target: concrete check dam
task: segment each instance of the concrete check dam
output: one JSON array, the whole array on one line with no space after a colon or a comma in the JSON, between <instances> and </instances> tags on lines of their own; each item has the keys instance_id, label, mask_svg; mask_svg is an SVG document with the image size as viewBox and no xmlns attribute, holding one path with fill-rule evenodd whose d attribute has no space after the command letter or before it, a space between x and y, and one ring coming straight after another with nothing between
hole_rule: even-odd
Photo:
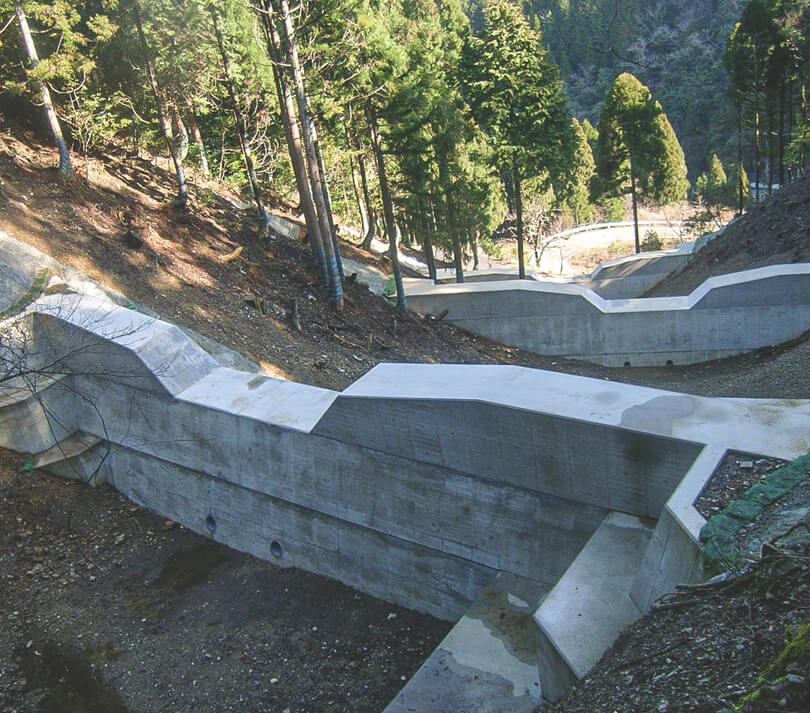
<instances>
[{"instance_id":1,"label":"concrete check dam","mask_svg":"<svg viewBox=\"0 0 810 713\"><path fill-rule=\"evenodd\" d=\"M810 403L705 398L516 367L490 366L381 364L341 393L224 367L175 326L89 295L57 294L42 297L4 324L15 348L36 378L4 385L0 394L0 445L37 455L36 465L61 475L111 484L132 500L211 538L270 561L330 576L372 595L460 622L387 710L530 711L544 695L552 699L589 669L622 628L677 583L701 578L701 556L696 537L704 520L691 505L728 449L792 459L810 450Z\"/></svg>"}]
</instances>

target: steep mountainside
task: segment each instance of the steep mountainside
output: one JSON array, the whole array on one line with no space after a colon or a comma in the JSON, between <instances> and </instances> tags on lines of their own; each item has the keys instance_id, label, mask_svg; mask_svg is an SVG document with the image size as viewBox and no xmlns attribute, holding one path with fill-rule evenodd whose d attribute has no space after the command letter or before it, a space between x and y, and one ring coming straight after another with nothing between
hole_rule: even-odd
<instances>
[{"instance_id":1,"label":"steep mountainside","mask_svg":"<svg viewBox=\"0 0 810 713\"><path fill-rule=\"evenodd\" d=\"M734 157L734 147L729 143L733 133L733 108L727 97L728 81L723 64L726 41L745 4L744 0L688 0L678 3L662 0L531 0L524 4L533 23L544 32L545 41L563 71L574 115L596 125L607 92L614 78L622 72L631 72L650 88L665 110L683 146L692 178L707 168L711 153L716 152L725 159Z\"/></svg>"}]
</instances>

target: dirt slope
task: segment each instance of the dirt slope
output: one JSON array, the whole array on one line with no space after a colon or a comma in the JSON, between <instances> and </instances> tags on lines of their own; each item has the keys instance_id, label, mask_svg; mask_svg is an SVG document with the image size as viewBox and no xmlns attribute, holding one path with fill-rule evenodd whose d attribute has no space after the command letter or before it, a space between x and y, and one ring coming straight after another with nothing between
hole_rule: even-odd
<instances>
[{"instance_id":1,"label":"dirt slope","mask_svg":"<svg viewBox=\"0 0 810 713\"><path fill-rule=\"evenodd\" d=\"M170 174L146 160L104 155L92 160L90 185L81 178L65 180L53 169L55 152L29 132L0 128L0 229L121 292L151 310L245 355L276 375L327 388L342 389L380 362L508 363L708 395L795 398L810 398L810 344L808 340L747 356L690 367L628 369L608 369L586 363L546 357L503 347L434 320L397 318L391 305L359 284L347 285L345 313L339 316L326 311L317 275L309 264L308 245L276 237L261 244L255 237L256 224L249 212L234 207L241 198L225 185L192 181L192 213L179 213L169 205L173 190ZM386 259L359 250L344 239L341 250L350 257L386 267ZM129 216L144 245L138 250L128 249L123 241ZM294 329L291 317L293 301L299 306L301 331ZM236 260L223 262L238 246L244 250ZM82 177L86 169L78 159L77 174ZM290 216L288 206L277 205L275 209Z\"/></svg>"},{"instance_id":2,"label":"dirt slope","mask_svg":"<svg viewBox=\"0 0 810 713\"><path fill-rule=\"evenodd\" d=\"M649 290L646 296L687 295L709 277L768 265L810 262L810 176L786 186L748 211L729 225L722 234L707 244L679 271L666 278Z\"/></svg>"}]
</instances>

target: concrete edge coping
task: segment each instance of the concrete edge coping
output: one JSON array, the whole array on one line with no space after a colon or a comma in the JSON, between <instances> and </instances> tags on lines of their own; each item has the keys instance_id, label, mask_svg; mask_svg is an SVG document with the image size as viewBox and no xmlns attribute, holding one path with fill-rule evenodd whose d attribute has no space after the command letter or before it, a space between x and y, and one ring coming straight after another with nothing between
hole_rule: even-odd
<instances>
[{"instance_id":1,"label":"concrete edge coping","mask_svg":"<svg viewBox=\"0 0 810 713\"><path fill-rule=\"evenodd\" d=\"M170 323L97 297L78 294L58 294L44 296L28 307L28 312L47 316L121 347L140 361L149 374L168 395L174 396L199 378L199 374L205 374L219 367L216 360L191 339L178 327ZM173 350L166 350L167 343L174 343L177 348Z\"/></svg>"},{"instance_id":2,"label":"concrete edge coping","mask_svg":"<svg viewBox=\"0 0 810 713\"><path fill-rule=\"evenodd\" d=\"M728 452L727 447L709 443L701 452L665 504L665 508L675 520L678 525L689 537L695 545L699 545L699 538L700 532L706 521L693 504L707 485L713 474Z\"/></svg>"},{"instance_id":3,"label":"concrete edge coping","mask_svg":"<svg viewBox=\"0 0 810 713\"><path fill-rule=\"evenodd\" d=\"M228 367L219 367L206 374L176 395L179 401L238 416L299 432L310 433L339 396L339 392L255 373L242 371Z\"/></svg>"}]
</instances>

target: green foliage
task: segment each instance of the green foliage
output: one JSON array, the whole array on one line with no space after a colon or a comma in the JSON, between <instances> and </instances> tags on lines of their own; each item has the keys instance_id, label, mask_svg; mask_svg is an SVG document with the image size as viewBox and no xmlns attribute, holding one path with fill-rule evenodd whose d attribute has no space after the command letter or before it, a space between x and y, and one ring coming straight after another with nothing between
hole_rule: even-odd
<instances>
[{"instance_id":1,"label":"green foliage","mask_svg":"<svg viewBox=\"0 0 810 713\"><path fill-rule=\"evenodd\" d=\"M653 229L648 229L645 233L644 238L641 243L641 251L646 252L657 251L663 249L663 242L656 231Z\"/></svg>"},{"instance_id":2,"label":"green foliage","mask_svg":"<svg viewBox=\"0 0 810 713\"><path fill-rule=\"evenodd\" d=\"M603 217L606 222L620 222L625 220L626 214L626 209L624 203L621 198L615 197L610 197L603 201L602 206Z\"/></svg>"},{"instance_id":3,"label":"green foliage","mask_svg":"<svg viewBox=\"0 0 810 713\"><path fill-rule=\"evenodd\" d=\"M590 199L590 186L595 173L595 162L588 136L584 127L574 118L573 125L576 144L574 163L574 171L571 191L565 202L565 208L571 215L575 224L582 224L592 222L596 214L596 209ZM588 125L592 131L596 133L592 126Z\"/></svg>"},{"instance_id":4,"label":"green foliage","mask_svg":"<svg viewBox=\"0 0 810 713\"><path fill-rule=\"evenodd\" d=\"M485 30L480 35L471 37L465 51L466 95L476 119L496 148L498 159L503 165L519 169L521 175L536 176L545 173L553 185L567 189L570 184L576 144L558 68L550 59L538 33L534 32L518 8L507 0L489 0L484 8Z\"/></svg>"},{"instance_id":5,"label":"green foliage","mask_svg":"<svg viewBox=\"0 0 810 713\"><path fill-rule=\"evenodd\" d=\"M660 104L653 99L650 91L633 76L625 72L616 79L609 93L600 119L597 158L598 181L596 190L603 195L623 195L634 190L640 192L643 197L661 204L685 199L688 189L687 173L683 152L672 128Z\"/></svg>"}]
</instances>

